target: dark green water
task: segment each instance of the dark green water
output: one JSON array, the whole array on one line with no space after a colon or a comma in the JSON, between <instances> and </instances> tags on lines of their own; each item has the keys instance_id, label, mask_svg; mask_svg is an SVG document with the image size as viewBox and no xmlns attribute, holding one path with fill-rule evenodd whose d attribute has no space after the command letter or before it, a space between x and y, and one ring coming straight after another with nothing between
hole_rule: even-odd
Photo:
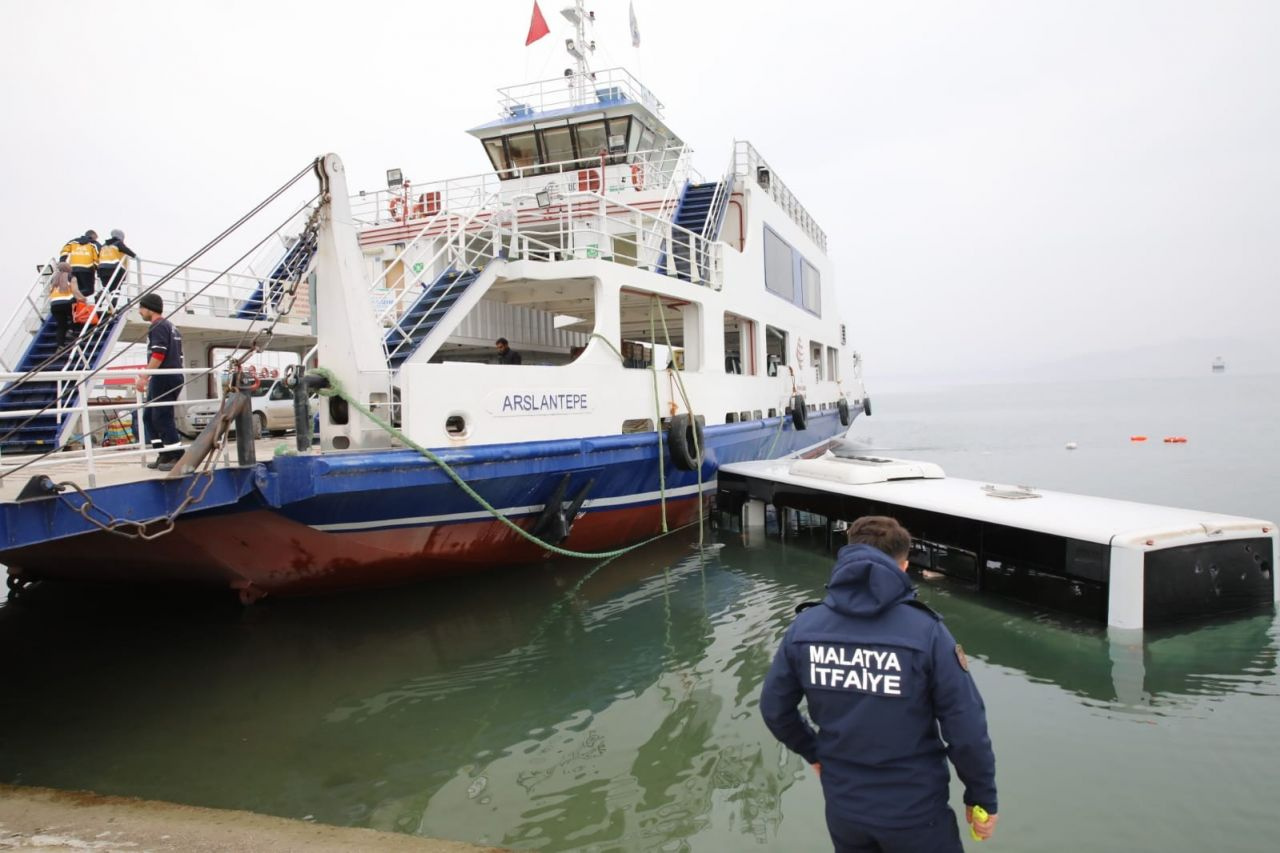
<instances>
[{"instance_id":1,"label":"dark green water","mask_svg":"<svg viewBox=\"0 0 1280 853\"><path fill-rule=\"evenodd\" d=\"M0 643L7 652L0 698L0 781L92 790L543 850L828 850L818 783L809 769L774 743L757 716L758 687L795 603L819 595L831 562L815 547L771 542L748 549L733 531L709 531L701 552L694 536L675 537L600 568L569 562L416 588L325 599L268 602L246 610L207 598L46 587L0 609ZM1280 624L1272 612L1147 635L1138 641L940 584L921 588L965 646L988 706L999 766L1002 812L996 850L1263 851L1277 848L1276 792L1280 789ZM1206 381L1003 387L876 398L876 416L854 430L870 448L939 461L953 474L1280 519L1280 456L1264 443L1278 412L1274 378L1205 377ZM1133 433L1188 435L1186 446L1130 446Z\"/></svg>"}]
</instances>

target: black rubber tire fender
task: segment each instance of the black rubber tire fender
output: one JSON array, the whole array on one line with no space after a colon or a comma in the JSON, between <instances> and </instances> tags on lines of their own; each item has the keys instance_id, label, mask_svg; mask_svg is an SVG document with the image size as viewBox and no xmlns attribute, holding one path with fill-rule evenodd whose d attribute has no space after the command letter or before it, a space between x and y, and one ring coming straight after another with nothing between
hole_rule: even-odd
<instances>
[{"instance_id":1,"label":"black rubber tire fender","mask_svg":"<svg viewBox=\"0 0 1280 853\"><path fill-rule=\"evenodd\" d=\"M871 416L871 403L869 397L865 397L862 402L862 408L865 416Z\"/></svg>"},{"instance_id":2,"label":"black rubber tire fender","mask_svg":"<svg viewBox=\"0 0 1280 853\"><path fill-rule=\"evenodd\" d=\"M797 394L792 397L791 414L793 425L796 430L807 430L807 407L803 395Z\"/></svg>"},{"instance_id":3,"label":"black rubber tire fender","mask_svg":"<svg viewBox=\"0 0 1280 853\"><path fill-rule=\"evenodd\" d=\"M837 401L837 409L839 416L839 421L842 426L847 426L851 423L851 419L849 405L846 398L842 397Z\"/></svg>"},{"instance_id":4,"label":"black rubber tire fender","mask_svg":"<svg viewBox=\"0 0 1280 853\"><path fill-rule=\"evenodd\" d=\"M704 432L704 419L701 415L691 421L690 416L684 413L673 415L670 419L667 438L673 463L677 468L687 471L694 471L699 468L706 451Z\"/></svg>"}]
</instances>

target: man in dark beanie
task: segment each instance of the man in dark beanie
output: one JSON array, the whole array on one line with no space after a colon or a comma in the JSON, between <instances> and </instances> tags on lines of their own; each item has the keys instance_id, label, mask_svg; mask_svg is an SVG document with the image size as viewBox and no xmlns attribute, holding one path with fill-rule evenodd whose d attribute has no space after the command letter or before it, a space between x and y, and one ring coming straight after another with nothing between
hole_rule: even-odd
<instances>
[{"instance_id":1,"label":"man in dark beanie","mask_svg":"<svg viewBox=\"0 0 1280 853\"><path fill-rule=\"evenodd\" d=\"M139 301L139 313L150 325L148 336L149 370L164 369L179 369L183 367L182 337L180 332L163 316L164 304L159 294L152 292L143 295ZM152 448L161 451L147 466L168 472L182 455L173 405L162 405L144 409L145 437ZM184 384L184 376L177 374L138 376L136 388L147 393L146 403L172 402L177 400Z\"/></svg>"},{"instance_id":2,"label":"man in dark beanie","mask_svg":"<svg viewBox=\"0 0 1280 853\"><path fill-rule=\"evenodd\" d=\"M963 853L957 823L948 803L949 757L963 783L966 818L976 839L990 838L997 821L995 763L982 700L969 672L967 658L936 612L918 600L906 574L911 536L894 518L868 515L857 520L848 530L849 545L840 550L822 603L802 610L784 635L761 693L761 713L774 736L816 768L822 783L827 824L837 853ZM803 698L816 730L798 712Z\"/></svg>"}]
</instances>

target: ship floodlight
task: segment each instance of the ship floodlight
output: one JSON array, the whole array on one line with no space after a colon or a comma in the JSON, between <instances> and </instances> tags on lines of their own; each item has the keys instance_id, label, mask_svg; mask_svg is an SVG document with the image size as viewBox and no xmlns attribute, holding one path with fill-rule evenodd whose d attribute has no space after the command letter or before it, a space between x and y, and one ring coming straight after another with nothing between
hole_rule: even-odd
<instances>
[{"instance_id":1,"label":"ship floodlight","mask_svg":"<svg viewBox=\"0 0 1280 853\"><path fill-rule=\"evenodd\" d=\"M551 194L550 190L545 189L535 193L535 200L538 207L544 209L550 206L551 202Z\"/></svg>"},{"instance_id":2,"label":"ship floodlight","mask_svg":"<svg viewBox=\"0 0 1280 853\"><path fill-rule=\"evenodd\" d=\"M404 185L402 170L398 168L386 170L386 176L388 189L397 189Z\"/></svg>"}]
</instances>

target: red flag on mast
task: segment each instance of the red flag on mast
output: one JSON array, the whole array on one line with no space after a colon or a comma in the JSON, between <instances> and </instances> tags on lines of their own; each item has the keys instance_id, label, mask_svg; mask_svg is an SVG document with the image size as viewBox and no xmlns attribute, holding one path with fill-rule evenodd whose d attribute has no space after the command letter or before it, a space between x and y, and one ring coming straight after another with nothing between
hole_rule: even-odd
<instances>
[{"instance_id":1,"label":"red flag on mast","mask_svg":"<svg viewBox=\"0 0 1280 853\"><path fill-rule=\"evenodd\" d=\"M531 22L526 41L526 47L542 37L549 34L549 28L542 14L538 5L537 0L535 0L533 7Z\"/></svg>"}]
</instances>

